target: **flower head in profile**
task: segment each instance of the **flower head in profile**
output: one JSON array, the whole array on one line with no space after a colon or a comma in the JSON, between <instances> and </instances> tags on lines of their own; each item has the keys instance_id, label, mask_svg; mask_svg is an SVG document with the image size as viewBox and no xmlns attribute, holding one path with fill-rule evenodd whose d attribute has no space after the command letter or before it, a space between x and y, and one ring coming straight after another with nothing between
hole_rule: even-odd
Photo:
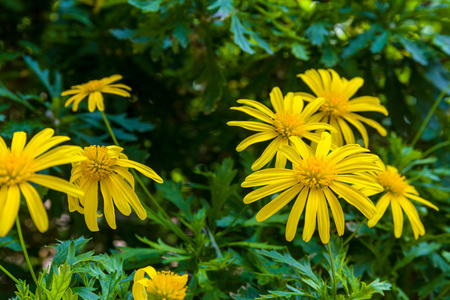
<instances>
[{"instance_id":1,"label":"flower head in profile","mask_svg":"<svg viewBox=\"0 0 450 300\"><path fill-rule=\"evenodd\" d=\"M244 112L264 122L264 123L252 121L231 121L226 124L233 126L239 126L249 130L258 132L245 139L237 146L236 150L240 152L244 150L249 146L256 143L272 140L260 157L252 164L252 170L258 170L264 167L276 154L276 160L275 167L284 169L287 159L278 151L281 146L290 144L290 137L299 137L298 141L306 146L305 142L301 138L316 142L320 141L320 134L313 132L316 130L327 130L336 131L333 127L327 124L320 122L313 122L311 117L325 101L323 98L318 98L312 101L305 108L302 98L289 92L284 98L280 89L276 86L270 94L270 100L275 112L259 102L252 100L241 99L236 101L247 106L233 107L231 109Z\"/></svg>"},{"instance_id":2,"label":"flower head in profile","mask_svg":"<svg viewBox=\"0 0 450 300\"><path fill-rule=\"evenodd\" d=\"M169 271L165 271L157 272L153 267L149 266L148 267L137 270L134 277L134 283L132 289L132 293L135 300L181 300L185 299L187 287L186 286L188 279L188 274L179 275ZM146 273L151 279L145 278Z\"/></svg>"},{"instance_id":3,"label":"flower head in profile","mask_svg":"<svg viewBox=\"0 0 450 300\"><path fill-rule=\"evenodd\" d=\"M313 121L322 121L330 124L338 131L332 134L332 138L339 146L355 143L355 137L352 130L348 124L354 126L360 133L364 141L365 147L368 147L369 139L367 131L363 124L364 123L376 129L382 137L386 135L386 130L377 122L373 120L362 116L357 113L361 112L372 111L382 113L387 116L388 112L377 97L365 96L350 99L364 83L364 79L357 77L350 80L342 78L332 69L327 70L321 69L317 70L311 69L302 74L297 75L307 84L317 97L323 97L325 100L318 113L313 117ZM307 101L313 101L316 97L307 93L300 92L295 94L301 95Z\"/></svg>"},{"instance_id":4,"label":"flower head in profile","mask_svg":"<svg viewBox=\"0 0 450 300\"><path fill-rule=\"evenodd\" d=\"M72 170L70 181L74 183L84 191L85 195L82 197L74 197L69 195L69 210L72 212L76 210L84 215L86 224L91 231L98 231L97 217L98 201L98 191L99 185L104 202L104 210L105 218L109 226L114 229L116 228L115 213L115 205L122 214L129 216L131 213L131 206L141 220L145 219L147 215L134 190L135 185L134 178L127 168L133 168L149 178L159 183L163 182L162 178L149 167L137 162L128 159L126 155L122 153L123 148L115 146L90 146L85 148L81 155L86 158L84 161L74 164Z\"/></svg>"},{"instance_id":5,"label":"flower head in profile","mask_svg":"<svg viewBox=\"0 0 450 300\"><path fill-rule=\"evenodd\" d=\"M82 100L88 96L88 108L90 112L94 112L97 107L100 111L104 111L104 104L103 93L113 94L118 95L124 97L130 97L130 93L127 91L131 91L130 87L124 84L117 83L113 84L112 83L122 79L122 75L116 75L118 74L98 80L93 80L83 84L72 86L70 90L62 92L61 96L73 95L65 102L65 107L66 107L73 103L72 111L77 111L79 104Z\"/></svg>"},{"instance_id":6,"label":"flower head in profile","mask_svg":"<svg viewBox=\"0 0 450 300\"><path fill-rule=\"evenodd\" d=\"M29 209L31 217L37 228L41 232L47 231L49 225L49 221L42 200L33 184L39 185L74 196L82 197L85 194L77 187L67 181L54 176L37 173L51 167L80 161L86 159L78 155L82 150L79 146L60 146L51 150L51 148L70 139L69 137L63 136L54 136L54 130L47 128L38 133L26 144L27 137L25 132L15 132L12 141L11 148L7 147L3 139L0 136L0 237L7 235L13 225L19 209L20 204L21 194L23 195Z\"/></svg>"},{"instance_id":7,"label":"flower head in profile","mask_svg":"<svg viewBox=\"0 0 450 300\"><path fill-rule=\"evenodd\" d=\"M375 226L384 214L390 203L394 225L394 233L396 238L400 238L403 230L403 210L411 223L415 239L425 234L425 229L419 217L417 210L411 200L421 203L438 211L438 207L433 204L429 201L420 197L419 193L417 191L413 186L409 185L407 179L399 173L395 167L391 166L387 166L379 159L377 163L383 171L374 173L373 173L376 180L383 188L384 192L376 205L377 212L374 217L368 222L368 226L371 227ZM362 191L367 195L373 194L370 188L365 187Z\"/></svg>"},{"instance_id":8,"label":"flower head in profile","mask_svg":"<svg viewBox=\"0 0 450 300\"><path fill-rule=\"evenodd\" d=\"M370 151L356 144L345 145L330 152L331 144L331 135L324 131L315 151L299 142L299 137L290 137L293 146L283 146L280 150L292 164L292 169L272 168L258 171L248 176L242 184L242 187L252 187L265 186L251 192L245 196L244 203L248 204L270 195L280 193L259 211L255 219L260 222L272 216L289 203L295 198L287 223L285 236L288 241L292 241L296 233L301 214L305 209L305 219L303 233L303 240L308 242L314 233L317 220L320 238L323 243L328 243L330 236L330 221L328 207L330 207L339 236L343 235L345 223L343 211L337 197L342 198L350 204L354 206L367 218L371 219L375 213L375 206L369 198L352 186L354 184L363 184L381 192L381 187L377 184L358 174L367 170L380 170L374 163L378 156L366 153Z\"/></svg>"}]
</instances>

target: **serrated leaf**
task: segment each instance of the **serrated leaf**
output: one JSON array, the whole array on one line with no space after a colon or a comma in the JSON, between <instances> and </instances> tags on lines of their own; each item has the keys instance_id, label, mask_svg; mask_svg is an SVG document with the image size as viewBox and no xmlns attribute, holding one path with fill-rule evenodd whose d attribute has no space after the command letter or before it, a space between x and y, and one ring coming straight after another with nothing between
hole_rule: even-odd
<instances>
[{"instance_id":1,"label":"serrated leaf","mask_svg":"<svg viewBox=\"0 0 450 300\"><path fill-rule=\"evenodd\" d=\"M49 70L45 69L46 70L41 70L39 65L37 61L35 61L30 57L25 55L24 59L27 64L33 71L38 77L45 86L47 89L52 99L53 98L58 97L59 99L62 89L62 78L60 73L55 71L54 74L54 80L53 85L50 81L50 74Z\"/></svg>"},{"instance_id":2,"label":"serrated leaf","mask_svg":"<svg viewBox=\"0 0 450 300\"><path fill-rule=\"evenodd\" d=\"M17 291L15 293L17 297L21 300L34 300L34 296L33 293L31 293L29 289L29 285L25 282L27 281L23 281L20 279L18 279L19 283L16 284Z\"/></svg>"},{"instance_id":3,"label":"serrated leaf","mask_svg":"<svg viewBox=\"0 0 450 300\"><path fill-rule=\"evenodd\" d=\"M296 58L301 60L308 61L309 59L307 51L304 45L302 45L298 43L293 43L291 47L291 50L293 54Z\"/></svg>"},{"instance_id":4,"label":"serrated leaf","mask_svg":"<svg viewBox=\"0 0 450 300\"><path fill-rule=\"evenodd\" d=\"M173 30L173 35L180 43L183 48L186 48L189 42L189 36L192 32L192 30L187 26L183 24L180 23L176 25L174 31Z\"/></svg>"},{"instance_id":5,"label":"serrated leaf","mask_svg":"<svg viewBox=\"0 0 450 300\"><path fill-rule=\"evenodd\" d=\"M242 25L240 20L236 13L231 18L232 22L231 23L231 31L234 35L234 42L244 51L250 54L254 54L255 52L251 47L253 44L243 35L248 34L252 32L251 31L247 29Z\"/></svg>"},{"instance_id":6,"label":"serrated leaf","mask_svg":"<svg viewBox=\"0 0 450 300\"><path fill-rule=\"evenodd\" d=\"M170 180L165 180L163 184L156 185L157 190L161 191L163 197L171 202L181 210L185 216L188 221L192 221L193 219L192 213L190 207L194 197L189 197L186 201L181 192L181 183L176 183Z\"/></svg>"},{"instance_id":7,"label":"serrated leaf","mask_svg":"<svg viewBox=\"0 0 450 300\"><path fill-rule=\"evenodd\" d=\"M428 60L425 53L425 49L423 45L410 40L403 37L399 37L399 41L403 46L407 52L411 54L412 58L417 62L424 66L428 65Z\"/></svg>"},{"instance_id":8,"label":"serrated leaf","mask_svg":"<svg viewBox=\"0 0 450 300\"><path fill-rule=\"evenodd\" d=\"M321 46L326 40L329 35L329 31L328 29L330 25L327 23L322 22L318 22L310 25L310 27L305 31L305 35L307 38L311 43L313 45Z\"/></svg>"},{"instance_id":9,"label":"serrated leaf","mask_svg":"<svg viewBox=\"0 0 450 300\"><path fill-rule=\"evenodd\" d=\"M233 4L233 0L217 0L211 4L207 9L210 10L218 9L214 15L212 16L214 17L218 17L222 20L226 18L233 12L234 8Z\"/></svg>"},{"instance_id":10,"label":"serrated leaf","mask_svg":"<svg viewBox=\"0 0 450 300\"><path fill-rule=\"evenodd\" d=\"M80 296L82 299L87 300L96 300L101 298L97 295L98 294L92 293L97 289L90 287L73 287L72 290L72 292Z\"/></svg>"},{"instance_id":11,"label":"serrated leaf","mask_svg":"<svg viewBox=\"0 0 450 300\"><path fill-rule=\"evenodd\" d=\"M59 266L59 271L53 273L52 281L50 290L44 289L45 292L48 298L54 300L60 300L63 296L69 287L71 282L72 272L70 265L68 263L64 263L60 268Z\"/></svg>"},{"instance_id":12,"label":"serrated leaf","mask_svg":"<svg viewBox=\"0 0 450 300\"><path fill-rule=\"evenodd\" d=\"M54 258L53 257L52 265L58 266L63 264L65 261L68 255L69 251L69 249L72 243L75 250L75 254L78 251L92 239L85 239L82 235L81 237L75 240L61 241L55 246L51 246L51 247L56 249L57 251Z\"/></svg>"},{"instance_id":13,"label":"serrated leaf","mask_svg":"<svg viewBox=\"0 0 450 300\"><path fill-rule=\"evenodd\" d=\"M153 248L162 252L171 252L183 254L187 254L187 251L183 249L172 247L166 244L159 238L158 239L158 243L153 242L144 237L136 236L140 241L147 244Z\"/></svg>"},{"instance_id":14,"label":"serrated leaf","mask_svg":"<svg viewBox=\"0 0 450 300\"><path fill-rule=\"evenodd\" d=\"M376 293L380 294L384 296L384 291L389 291L392 285L386 282L380 282L378 278L372 282L368 285L365 284L367 283L361 282L361 286L359 290L356 292L351 294L349 298L347 299L356 300L372 299L372 294Z\"/></svg>"},{"instance_id":15,"label":"serrated leaf","mask_svg":"<svg viewBox=\"0 0 450 300\"><path fill-rule=\"evenodd\" d=\"M138 1L140 0L128 0L128 3L133 6L140 9L145 13L152 12L157 12L159 9L162 2L162 0Z\"/></svg>"}]
</instances>

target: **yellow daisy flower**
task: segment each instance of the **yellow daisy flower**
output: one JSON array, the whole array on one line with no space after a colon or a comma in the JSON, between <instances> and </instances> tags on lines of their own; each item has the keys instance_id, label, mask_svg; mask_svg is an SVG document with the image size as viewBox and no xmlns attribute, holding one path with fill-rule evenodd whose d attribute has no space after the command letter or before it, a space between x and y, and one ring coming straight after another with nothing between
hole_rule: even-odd
<instances>
[{"instance_id":1,"label":"yellow daisy flower","mask_svg":"<svg viewBox=\"0 0 450 300\"><path fill-rule=\"evenodd\" d=\"M355 127L360 133L363 139L366 149L369 143L369 138L366 129L362 123L364 123L376 129L381 136L386 136L386 130L377 122L356 113L360 112L373 111L382 113L387 116L388 112L377 97L365 96L350 99L364 83L364 79L357 77L349 80L342 78L332 69L327 70L321 69L317 70L311 69L302 74L297 75L307 84L317 97L323 97L325 100L318 113L311 118L316 122L321 121L331 124L337 131L337 133L332 133L332 138L339 146L355 143L355 137L348 123ZM295 94L301 95L307 101L313 101L316 97L307 93L300 92Z\"/></svg>"},{"instance_id":2,"label":"yellow daisy flower","mask_svg":"<svg viewBox=\"0 0 450 300\"><path fill-rule=\"evenodd\" d=\"M51 167L74 162L78 162L85 159L77 154L83 150L76 146L60 146L49 151L52 147L71 139L69 137L63 136L54 136L54 130L47 128L37 134L26 144L26 132L15 132L12 141L11 148L7 147L3 139L0 136L0 237L7 235L13 225L19 209L20 204L21 194L23 195L28 207L33 221L40 232L44 232L48 230L49 220L41 198L36 190L30 183L39 185L71 195L80 197L85 194L77 187L67 181L54 176L42 174L38 174L38 172Z\"/></svg>"},{"instance_id":3,"label":"yellow daisy flower","mask_svg":"<svg viewBox=\"0 0 450 300\"><path fill-rule=\"evenodd\" d=\"M403 210L411 223L415 239L425 234L425 229L420 219L417 211L411 200L414 200L427 206L439 211L438 207L433 204L429 201L422 198L414 187L408 184L408 182L406 178L400 174L396 168L392 166L387 166L379 159L377 163L383 171L377 172L375 176L376 180L383 188L385 192L379 200L376 206L377 211L374 217L368 222L368 226L371 227L375 226L383 215L390 203L392 212L394 225L394 232L397 239L401 236L403 228ZM369 188L365 190L366 195L372 193Z\"/></svg>"},{"instance_id":4,"label":"yellow daisy flower","mask_svg":"<svg viewBox=\"0 0 450 300\"><path fill-rule=\"evenodd\" d=\"M115 94L124 97L130 97L130 93L127 91L131 91L130 87L124 84L117 83L115 84L111 84L114 82L122 79L122 76L118 74L98 80L93 80L83 84L79 85L72 86L70 90L65 91L61 93L61 96L73 95L66 101L65 106L66 107L73 103L72 111L77 111L80 102L87 96L89 96L88 101L88 108L90 112L94 112L97 107L100 111L104 111L103 97L102 93Z\"/></svg>"},{"instance_id":5,"label":"yellow daisy flower","mask_svg":"<svg viewBox=\"0 0 450 300\"><path fill-rule=\"evenodd\" d=\"M329 204L334 218L338 234L343 235L345 226L344 213L336 195L354 206L370 220L375 214L375 206L368 197L349 184L363 184L369 186L373 189L381 191L381 187L377 184L358 174L367 170L380 170L373 162L379 158L373 154L368 154L369 150L356 144L346 145L330 152L331 144L331 135L324 131L315 151L301 143L299 137L290 137L293 146L284 146L279 149L293 165L293 169L282 169L272 168L258 171L248 176L242 184L242 187L250 187L265 186L251 192L245 196L244 203L248 204L270 195L277 194L277 196L261 209L256 216L256 220L260 222L272 216L285 206L296 196L295 202L288 218L285 236L287 241L292 241L295 236L300 217L306 206L303 240L308 243L314 233L317 219L320 238L324 244L328 243L330 236L330 222L328 208Z\"/></svg>"},{"instance_id":6,"label":"yellow daisy flower","mask_svg":"<svg viewBox=\"0 0 450 300\"><path fill-rule=\"evenodd\" d=\"M188 274L179 275L169 271L156 272L154 268L150 266L147 267L137 270L134 277L134 283L132 289L132 293L135 300L181 300L185 299L187 287L186 286L188 279ZM145 278L146 273L151 279Z\"/></svg>"},{"instance_id":7,"label":"yellow daisy flower","mask_svg":"<svg viewBox=\"0 0 450 300\"><path fill-rule=\"evenodd\" d=\"M105 218L108 224L111 228L116 229L115 212L114 203L121 213L127 216L131 214L130 204L140 219L144 220L147 215L134 190L135 184L132 174L128 172L128 168L133 168L140 172L147 177L159 183L163 183L163 179L150 168L140 163L128 159L126 155L122 153L123 148L116 146L90 146L85 148L81 155L87 160L73 164L72 173L70 180L82 189L85 193L84 197L73 197L69 195L69 211L72 212L76 210L84 215L87 226L92 231L98 231L97 217L98 201L98 190L99 184L104 201L104 206Z\"/></svg>"},{"instance_id":8,"label":"yellow daisy flower","mask_svg":"<svg viewBox=\"0 0 450 300\"><path fill-rule=\"evenodd\" d=\"M251 168L255 171L260 169L268 163L276 155L275 168L284 168L286 164L286 158L278 151L281 146L290 144L289 138L293 136L307 139L317 143L320 139L320 134L312 132L319 129L324 130L336 131L333 127L327 124L320 122L313 122L311 117L319 108L324 103L325 99L321 98L317 98L305 107L302 98L289 92L283 99L283 95L279 87L274 87L270 94L270 100L275 112L273 112L267 107L259 102L253 100L241 99L237 102L248 106L235 107L231 107L231 109L244 112L266 123L250 121L231 121L226 124L230 126L238 126L250 130L258 132L245 139L237 146L236 150L240 152L244 150L249 146L256 143L272 140L260 157L254 162ZM298 141L306 146L304 140L298 139Z\"/></svg>"}]
</instances>

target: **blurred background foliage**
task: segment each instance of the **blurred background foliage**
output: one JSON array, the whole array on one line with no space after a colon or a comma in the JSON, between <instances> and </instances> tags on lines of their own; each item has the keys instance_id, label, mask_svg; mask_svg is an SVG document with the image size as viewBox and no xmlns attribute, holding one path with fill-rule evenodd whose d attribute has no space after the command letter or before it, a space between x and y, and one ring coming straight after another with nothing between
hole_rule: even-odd
<instances>
[{"instance_id":1,"label":"blurred background foliage","mask_svg":"<svg viewBox=\"0 0 450 300\"><path fill-rule=\"evenodd\" d=\"M255 252L251 249L288 249L296 259L308 256L319 272L324 259L322 246L316 237L306 245L299 237L292 243L284 241L284 227L287 217L287 209L259 225L253 217L263 203L245 206L241 201L246 192L238 186L250 172L250 164L262 149L255 146L243 153L236 153L234 147L248 134L243 130L226 127L228 120L242 120L244 115L228 110L240 97L268 102L269 90L278 85L284 93L310 90L295 76L311 68L332 68L348 79L358 76L366 80L358 95L378 96L391 114L386 118L374 113L367 115L380 121L390 133L388 137L380 137L374 130L370 131L371 150L404 173L424 197L440 207L439 213L420 207L419 212L428 233L415 242L408 224L401 239L395 239L390 217L372 230L364 225L349 243L348 258L356 274L371 283L376 278L390 282L392 290L386 294L388 299L448 299L450 282L449 168L450 114L449 98L444 97L414 149L409 146L436 98L449 85L450 55L450 1L389 1L227 0L80 0L44 1L5 0L0 2L0 134L7 139L20 129L31 135L46 127L55 128L59 134L70 136L75 144L82 146L93 144L113 144L98 113L88 113L85 100L76 114L66 107L60 93L71 86L115 74L123 74L123 82L134 89L129 100L107 95L106 112L116 135L130 159L146 163L166 179L166 183L153 189L157 199L198 247L194 258L176 235L154 220L141 221L136 218L118 216L118 229L114 231L103 222L99 233L88 232L81 215L68 214L65 196L42 190L50 218L50 230L44 234L38 233L25 210L21 210L27 244L37 269L53 257L55 251L44 246L73 237L88 236L93 238L86 244L98 253L113 251L124 260L124 270L130 270L150 264L162 268L168 265L192 275L190 289L197 288L192 296L207 299L228 298L231 292L236 299L253 299L255 294L269 295L269 290L286 290L283 274L263 270L269 252ZM0 240L0 255L6 268L30 282L13 232ZM345 208L347 224L346 238L355 230L363 216ZM15 289L1 273L0 295L11 296ZM178 253L162 244L180 247L179 255L172 259L162 258L165 252ZM69 167L56 170L68 178ZM151 206L142 191L138 190L139 198Z\"/></svg>"}]
</instances>

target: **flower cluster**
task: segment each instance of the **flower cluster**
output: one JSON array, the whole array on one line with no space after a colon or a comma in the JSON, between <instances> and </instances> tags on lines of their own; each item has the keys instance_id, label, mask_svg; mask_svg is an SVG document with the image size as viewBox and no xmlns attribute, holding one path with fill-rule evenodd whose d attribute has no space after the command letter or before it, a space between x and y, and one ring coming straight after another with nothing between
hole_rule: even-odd
<instances>
[{"instance_id":1,"label":"flower cluster","mask_svg":"<svg viewBox=\"0 0 450 300\"><path fill-rule=\"evenodd\" d=\"M345 226L344 213L339 199L342 199L359 210L369 221L368 225L372 228L379 220L391 202L395 228L395 237L400 237L403 224L402 207L411 222L415 238L425 232L416 210L409 198L436 209L438 208L419 196L417 192L395 168L383 164L379 158L368 150L369 136L365 124L377 130L382 136L386 136L386 131L378 122L360 115L361 112L378 112L388 115L387 111L378 98L370 96L362 96L351 99L363 84L363 79L358 77L350 80L341 77L333 70L312 70L298 75L315 95L303 92L288 93L284 98L279 88L275 87L270 94L270 100L274 111L258 101L243 99L236 101L244 106L230 108L245 113L261 121L231 121L226 124L258 132L243 140L235 149L240 152L253 144L272 140L257 160L252 165L253 174L249 175L242 184L242 187L260 187L247 194L243 203L250 203L272 195L272 200L261 209L256 216L256 221L264 221L295 199L287 222L285 236L288 241L293 241L301 215L305 210L303 240L307 242L311 239L317 224L321 241L325 244L330 241L330 226L329 207L334 219L338 235L343 235ZM376 207L368 197L385 191ZM361 135L364 147L357 144L353 130L349 125L353 126ZM274 167L260 170L270 163L275 156Z\"/></svg>"}]
</instances>

